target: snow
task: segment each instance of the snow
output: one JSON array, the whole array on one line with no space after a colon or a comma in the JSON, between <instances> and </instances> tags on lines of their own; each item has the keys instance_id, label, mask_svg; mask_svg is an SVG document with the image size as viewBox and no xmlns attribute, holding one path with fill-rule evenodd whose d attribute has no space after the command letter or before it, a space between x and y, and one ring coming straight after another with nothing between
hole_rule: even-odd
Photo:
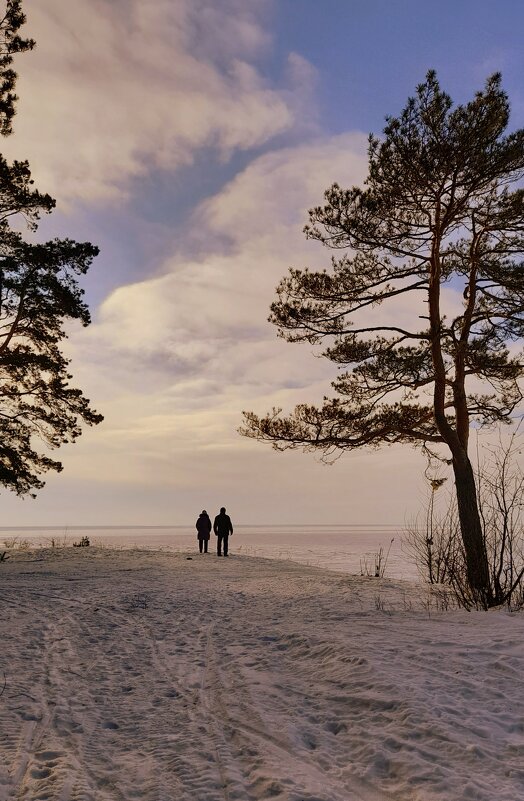
<instances>
[{"instance_id":1,"label":"snow","mask_svg":"<svg viewBox=\"0 0 524 801\"><path fill-rule=\"evenodd\" d=\"M0 799L75 801L226 801L387 801L517 801L524 797L524 615L503 610L470 613L449 609L415 582L344 575L283 560L270 560L233 553L227 560L208 555L88 547L14 551L0 566Z\"/></svg>"},{"instance_id":2,"label":"snow","mask_svg":"<svg viewBox=\"0 0 524 801\"><path fill-rule=\"evenodd\" d=\"M403 542L403 528L400 524L382 525L362 525L354 524L332 525L240 525L235 519L235 550L244 555L278 559L287 559L305 564L346 573L374 573L375 557L382 548L383 559L387 561L387 574L397 578L417 580L419 576L417 568ZM185 552L195 547L196 535L194 521L189 525L157 527L84 527L40 528L36 527L0 528L0 547L3 539L9 543L33 547L69 546L87 536L92 545L124 549L135 548Z\"/></svg>"}]
</instances>

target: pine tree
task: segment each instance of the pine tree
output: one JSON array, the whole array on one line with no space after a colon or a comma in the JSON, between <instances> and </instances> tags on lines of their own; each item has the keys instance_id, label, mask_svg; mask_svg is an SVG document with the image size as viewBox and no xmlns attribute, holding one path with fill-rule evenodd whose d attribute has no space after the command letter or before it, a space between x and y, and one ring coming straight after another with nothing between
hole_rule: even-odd
<instances>
[{"instance_id":1,"label":"pine tree","mask_svg":"<svg viewBox=\"0 0 524 801\"><path fill-rule=\"evenodd\" d=\"M510 107L498 74L491 77L470 103L455 107L431 70L398 118L387 118L383 138L369 137L369 172L365 187L346 190L335 184L325 194L326 204L310 210L306 235L331 248L352 250L332 260L332 270L320 272L292 269L279 286L270 319L289 342L328 343L323 354L344 371L332 385L337 394L319 407L303 404L285 418L278 409L263 417L247 411L242 434L273 443L278 449L300 447L328 452L406 442L439 455L445 445L453 470L469 585L479 603L486 607L496 604L479 516L474 475L468 452L470 426L508 422L522 396L518 380L523 370L522 356L509 346L524 335L524 191L516 184L524 175L524 130L507 134ZM413 316L410 322L395 323L394 302L406 295L412 296ZM392 309L387 322L375 309L386 302Z\"/></svg>"},{"instance_id":2,"label":"pine tree","mask_svg":"<svg viewBox=\"0 0 524 801\"><path fill-rule=\"evenodd\" d=\"M66 239L37 244L25 241L19 229L20 220L25 220L30 231L35 231L41 214L51 212L56 203L49 195L40 193L34 188L28 163L16 161L11 164L0 154L0 484L20 494L32 494L45 483L39 477L46 470L62 470L62 464L49 456L49 450L76 439L81 432L79 420L89 424L99 423L103 418L92 409L80 390L70 386L67 360L59 348L66 335L65 324L78 319L84 326L90 322L89 313L76 277L84 274L99 251L95 246ZM32 49L34 41L20 38L18 31L25 21L20 0L7 0L5 14L0 23L0 134L10 136L17 97L14 93L16 74L12 69L13 55ZM39 441L46 446L44 452L37 451ZM15 229L10 222L19 223Z\"/></svg>"}]
</instances>

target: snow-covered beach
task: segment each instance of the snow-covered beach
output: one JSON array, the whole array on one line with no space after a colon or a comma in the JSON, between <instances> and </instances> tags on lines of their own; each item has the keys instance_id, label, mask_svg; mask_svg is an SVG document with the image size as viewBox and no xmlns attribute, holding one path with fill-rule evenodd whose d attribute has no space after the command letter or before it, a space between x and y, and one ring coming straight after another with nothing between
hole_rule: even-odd
<instances>
[{"instance_id":1,"label":"snow-covered beach","mask_svg":"<svg viewBox=\"0 0 524 801\"><path fill-rule=\"evenodd\" d=\"M500 610L482 614L445 609L420 586L406 581L347 575L282 560L271 560L235 553L227 561L208 554L70 547L12 552L0 566L0 594L3 612L0 622L0 799L35 800L251 801L274 798L283 801L516 801L524 797L524 615Z\"/></svg>"}]
</instances>

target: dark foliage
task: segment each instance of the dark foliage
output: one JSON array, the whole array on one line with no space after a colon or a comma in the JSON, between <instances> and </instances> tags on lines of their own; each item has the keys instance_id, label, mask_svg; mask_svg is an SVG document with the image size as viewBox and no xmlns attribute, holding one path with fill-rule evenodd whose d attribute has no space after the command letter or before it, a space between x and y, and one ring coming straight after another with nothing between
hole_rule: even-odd
<instances>
[{"instance_id":1,"label":"dark foliage","mask_svg":"<svg viewBox=\"0 0 524 801\"><path fill-rule=\"evenodd\" d=\"M83 292L78 286L77 277L85 273L99 250L89 243L78 243L68 239L37 244L26 242L20 232L11 226L11 221L23 219L31 231L36 229L40 215L51 211L56 203L49 195L40 193L34 188L28 162L8 163L0 154L0 433L0 484L22 495L44 486L39 475L48 470L62 470L61 464L50 457L49 451L77 438L81 432L79 421L95 425L103 418L91 409L81 391L69 385L68 361L61 352L60 345L66 334L63 326L69 321L78 320L84 325L89 324L89 312L82 298ZM33 41L21 39L17 32L25 20L20 2L8 0L4 17L0 23L0 133L10 135L16 97L13 93L16 77L11 67L13 54L33 48ZM44 453L37 451L38 441L46 446Z\"/></svg>"},{"instance_id":2,"label":"dark foliage","mask_svg":"<svg viewBox=\"0 0 524 801\"><path fill-rule=\"evenodd\" d=\"M335 184L325 194L326 204L310 210L306 235L332 248L351 250L332 262L331 271L292 270L278 288L278 299L272 306L270 320L278 326L280 335L292 342L326 343L323 354L343 370L333 385L337 397L326 400L321 408L302 404L287 418L278 409L263 417L247 411L242 434L271 442L278 448L301 447L325 452L402 442L433 449L443 443L451 453L469 583L487 607L493 602L476 498L474 476L467 453L471 421L484 425L507 421L522 397L518 383L523 360L507 347L524 335L524 190L514 186L524 175L524 130L505 135L509 117L509 103L496 74L468 105L454 107L431 71L398 118L388 118L383 140L370 136L367 187L345 190ZM444 288L447 283L463 294L462 309L455 303L446 308ZM392 310L387 317L375 310L387 301ZM410 296L411 317L399 308Z\"/></svg>"},{"instance_id":3,"label":"dark foliage","mask_svg":"<svg viewBox=\"0 0 524 801\"><path fill-rule=\"evenodd\" d=\"M17 98L14 91L17 76L12 68L13 56L17 53L32 49L36 43L31 39L22 39L18 32L26 19L23 13L21 0L7 0L4 16L0 21L0 135L9 135L12 131L12 119L15 113L15 106Z\"/></svg>"}]
</instances>

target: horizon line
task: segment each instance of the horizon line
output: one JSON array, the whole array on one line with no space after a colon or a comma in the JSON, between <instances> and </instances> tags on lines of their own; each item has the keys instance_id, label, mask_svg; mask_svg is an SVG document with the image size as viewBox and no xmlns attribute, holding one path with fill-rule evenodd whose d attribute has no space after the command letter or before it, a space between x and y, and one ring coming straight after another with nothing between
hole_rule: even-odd
<instances>
[{"instance_id":1,"label":"horizon line","mask_svg":"<svg viewBox=\"0 0 524 801\"><path fill-rule=\"evenodd\" d=\"M134 530L141 529L180 529L193 528L195 524L144 524L140 525L134 524L107 524L67 525L63 524L51 525L22 525L0 526L0 532L15 530L26 531L35 529L42 530L58 530L68 531L86 529L111 529L115 530L128 529ZM234 528L273 528L277 527L294 528L344 527L349 528L396 528L407 525L404 523L305 523L236 523Z\"/></svg>"}]
</instances>

